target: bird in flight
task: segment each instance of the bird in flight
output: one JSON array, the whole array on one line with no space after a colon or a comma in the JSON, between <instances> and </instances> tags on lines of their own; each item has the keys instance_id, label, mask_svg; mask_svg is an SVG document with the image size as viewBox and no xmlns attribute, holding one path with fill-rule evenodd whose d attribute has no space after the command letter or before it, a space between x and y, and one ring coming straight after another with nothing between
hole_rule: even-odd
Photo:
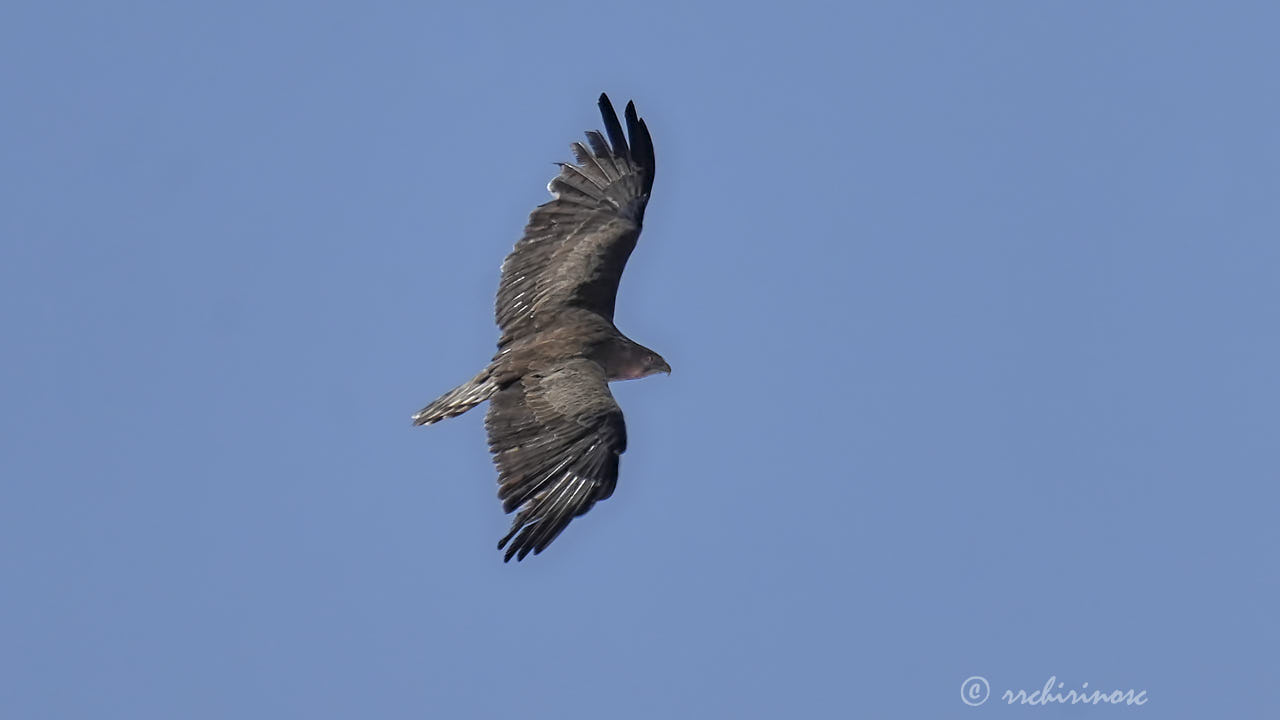
<instances>
[{"instance_id":1,"label":"bird in flight","mask_svg":"<svg viewBox=\"0 0 1280 720\"><path fill-rule=\"evenodd\" d=\"M624 267L636 244L656 171L650 132L630 102L625 109L626 134L607 95L601 94L598 102L608 139L598 131L587 131L587 142L570 145L577 164L563 163L548 187L553 199L533 210L522 236L504 262L494 310L501 333L497 352L488 366L468 382L444 394L413 416L414 425L426 425L461 414L484 401L491 401L485 419L490 449L499 475L499 495L506 513L516 512L510 531L497 543L506 561L540 553L577 517L613 494L626 441L623 413L609 390L609 382L671 372L668 363L657 353L627 338L613 323L617 291Z\"/></svg>"}]
</instances>

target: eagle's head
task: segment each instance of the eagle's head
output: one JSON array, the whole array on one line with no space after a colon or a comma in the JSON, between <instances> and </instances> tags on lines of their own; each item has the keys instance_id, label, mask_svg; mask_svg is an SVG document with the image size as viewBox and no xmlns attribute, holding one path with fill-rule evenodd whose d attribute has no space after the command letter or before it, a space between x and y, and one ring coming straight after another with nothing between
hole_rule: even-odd
<instances>
[{"instance_id":1,"label":"eagle's head","mask_svg":"<svg viewBox=\"0 0 1280 720\"><path fill-rule=\"evenodd\" d=\"M608 343L609 349L600 356L610 381L638 379L661 372L670 374L671 369L668 363L657 353L626 338L615 338L613 342Z\"/></svg>"},{"instance_id":2,"label":"eagle's head","mask_svg":"<svg viewBox=\"0 0 1280 720\"><path fill-rule=\"evenodd\" d=\"M643 377L661 372L670 375L671 369L668 363L658 354L652 351L646 350L642 372L636 377Z\"/></svg>"}]
</instances>

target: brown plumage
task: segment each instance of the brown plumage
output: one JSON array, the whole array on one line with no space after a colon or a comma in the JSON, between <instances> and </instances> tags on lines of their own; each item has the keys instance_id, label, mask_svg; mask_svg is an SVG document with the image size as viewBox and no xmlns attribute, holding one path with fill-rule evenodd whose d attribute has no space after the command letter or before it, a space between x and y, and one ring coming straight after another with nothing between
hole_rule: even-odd
<instances>
[{"instance_id":1,"label":"brown plumage","mask_svg":"<svg viewBox=\"0 0 1280 720\"><path fill-rule=\"evenodd\" d=\"M547 187L554 197L532 213L522 236L504 262L495 308L501 335L493 361L476 377L429 404L414 416L414 425L427 425L462 413L487 399L491 401L485 420L505 512L517 511L509 533L498 542L507 560L541 552L576 517L613 493L627 437L622 412L609 391L608 383L671 370L661 356L624 336L612 323L621 274L639 236L655 170L653 147L647 128L630 102L625 110L626 134L606 94L598 102L607 135L587 131L587 146L577 141L571 147L578 164L563 164Z\"/></svg>"}]
</instances>

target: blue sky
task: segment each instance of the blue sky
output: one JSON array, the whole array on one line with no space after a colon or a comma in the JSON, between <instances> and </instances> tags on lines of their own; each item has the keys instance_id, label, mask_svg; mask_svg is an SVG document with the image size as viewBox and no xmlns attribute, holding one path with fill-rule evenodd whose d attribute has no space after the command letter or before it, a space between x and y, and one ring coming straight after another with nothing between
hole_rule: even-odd
<instances>
[{"instance_id":1,"label":"blue sky","mask_svg":"<svg viewBox=\"0 0 1280 720\"><path fill-rule=\"evenodd\" d=\"M1280 13L1270 4L1013 2L741 5L649 2L641 5L321 4L9 3L1 10L0 326L6 339L0 401L0 714L7 718L674 717L1265 717L1276 713L1280 390L1280 56L1275 39ZM614 386L631 436L617 491L536 558L504 566L493 544L506 530L479 413L413 430L408 415L483 366L497 337L491 314L499 267L571 141L598 124L599 91L636 102L655 139L659 169L643 236L621 285L618 326L671 361L674 374ZM1007 708L1001 691L1040 688L1054 675L1068 688L1145 689L1144 708ZM985 676L993 698L975 710L960 701L962 681Z\"/></svg>"}]
</instances>

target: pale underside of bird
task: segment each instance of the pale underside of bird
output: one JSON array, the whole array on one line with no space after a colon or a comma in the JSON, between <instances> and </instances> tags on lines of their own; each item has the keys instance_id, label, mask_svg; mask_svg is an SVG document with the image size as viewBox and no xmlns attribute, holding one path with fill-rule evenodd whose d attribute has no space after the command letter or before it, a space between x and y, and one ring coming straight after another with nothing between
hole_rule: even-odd
<instances>
[{"instance_id":1,"label":"pale underside of bird","mask_svg":"<svg viewBox=\"0 0 1280 720\"><path fill-rule=\"evenodd\" d=\"M612 323L621 274L639 236L656 169L652 141L646 125L629 102L625 110L626 132L606 94L598 99L606 133L587 131L587 142L570 145L577 164L560 163L560 171L547 186L554 198L533 211L521 238L503 263L495 310L501 335L493 361L470 381L446 393L413 416L414 425L427 425L462 413L487 400L491 401L485 419L490 448L499 476L499 496L506 512L516 512L510 531L497 543L507 561L540 553L577 517L613 493L627 437L622 414L609 389L609 383L671 371L664 358L624 336Z\"/></svg>"}]
</instances>

